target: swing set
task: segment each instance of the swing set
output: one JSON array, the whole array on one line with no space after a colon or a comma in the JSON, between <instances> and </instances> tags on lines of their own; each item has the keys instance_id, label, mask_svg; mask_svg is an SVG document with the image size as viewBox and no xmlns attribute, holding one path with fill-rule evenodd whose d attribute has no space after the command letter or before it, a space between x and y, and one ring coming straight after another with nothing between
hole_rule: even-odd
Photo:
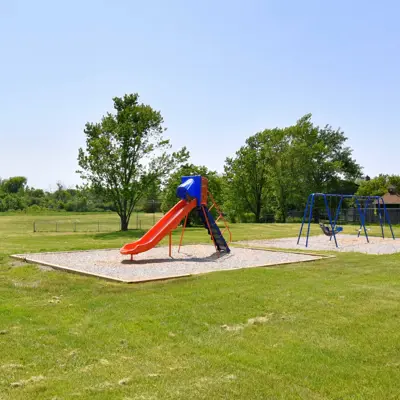
<instances>
[{"instance_id":1,"label":"swing set","mask_svg":"<svg viewBox=\"0 0 400 400\"><path fill-rule=\"evenodd\" d=\"M385 219L390 229L392 238L395 239L395 237L385 203L382 197L378 196L363 196L339 194L312 193L308 197L303 216L297 242L299 244L302 235L304 224L308 224L306 239L306 247L308 247L310 228L316 198L321 197L323 198L325 207L329 223L329 227L322 223L319 224L321 229L326 236L330 237L330 240L334 239L336 247L338 246L336 235L343 231L343 227L337 225L343 202L343 199L353 199L355 203L357 212L360 219L360 228L357 237L359 237L362 230L364 231L367 243L369 243L369 239L365 223L366 221L366 213L369 206L376 201L382 238L385 238L384 229L384 219ZM338 198L340 199L333 219L328 202L328 198ZM361 206L361 201L365 201L364 206L364 210ZM307 213L308 215L308 223L307 220Z\"/></svg>"}]
</instances>

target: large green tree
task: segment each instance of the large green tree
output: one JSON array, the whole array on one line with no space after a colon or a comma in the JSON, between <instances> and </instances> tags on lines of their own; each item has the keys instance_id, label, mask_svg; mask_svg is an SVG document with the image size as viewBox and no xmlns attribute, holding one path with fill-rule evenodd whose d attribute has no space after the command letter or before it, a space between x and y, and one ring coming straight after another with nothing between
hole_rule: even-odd
<instances>
[{"instance_id":1,"label":"large green tree","mask_svg":"<svg viewBox=\"0 0 400 400\"><path fill-rule=\"evenodd\" d=\"M267 195L269 166L266 146L263 141L263 133L258 133L247 139L245 144L236 152L235 157L228 157L225 162L225 175L226 185L225 202L230 208L235 207L234 213L238 216L247 211L253 212L256 222L259 222L262 208Z\"/></svg>"},{"instance_id":2,"label":"large green tree","mask_svg":"<svg viewBox=\"0 0 400 400\"><path fill-rule=\"evenodd\" d=\"M298 191L298 181L295 177L299 163L291 143L291 130L275 128L262 131L248 138L245 145L236 153L236 157L226 159L225 174L227 181L226 191L229 205L235 205L239 215L244 212L249 211L255 215L255 222L259 222L262 214L274 212L279 221L285 221L288 208L292 205Z\"/></svg>"},{"instance_id":3,"label":"large green tree","mask_svg":"<svg viewBox=\"0 0 400 400\"><path fill-rule=\"evenodd\" d=\"M269 192L267 198L270 204L270 208L274 213L277 221L285 222L289 208L293 207L299 199L300 180L295 179L301 166L295 150L292 145L293 138L291 129L276 129L271 130L266 130L261 133L263 140L268 168L268 188Z\"/></svg>"},{"instance_id":4,"label":"large green tree","mask_svg":"<svg viewBox=\"0 0 400 400\"><path fill-rule=\"evenodd\" d=\"M341 180L354 181L361 176L361 167L352 157L352 149L346 145L347 138L341 129L333 129L330 125L326 125L322 128L313 124L311 119L313 115L307 114L299 120L293 127L289 128L292 137L291 140L294 155L298 160L299 166L301 170L298 176L306 193L315 192L328 192L338 185Z\"/></svg>"},{"instance_id":5,"label":"large green tree","mask_svg":"<svg viewBox=\"0 0 400 400\"><path fill-rule=\"evenodd\" d=\"M236 153L235 157L226 159L225 170L228 186L229 198L236 200L236 206L246 211L251 211L255 216L255 220L259 221L262 213L272 210L280 222L285 220L289 208L301 208L307 195L312 192L327 192L339 187L343 179L353 181L361 175L361 168L352 157L352 150L346 146L347 139L341 130L334 130L328 124L323 128L314 125L311 120L311 114L307 114L298 121L295 125L285 128L266 129L248 138L244 146Z\"/></svg>"},{"instance_id":6,"label":"large green tree","mask_svg":"<svg viewBox=\"0 0 400 400\"><path fill-rule=\"evenodd\" d=\"M112 201L120 218L121 230L127 230L131 214L136 204L146 193L153 183L170 172L176 165L187 159L188 155L185 149L175 153L170 153L170 142L163 137L163 119L160 112L155 110L150 106L139 102L139 94L129 94L121 98L117 97L113 98L115 113L108 113L97 123L87 123L84 132L86 136L86 149L79 148L78 162L80 167L79 173L82 179L90 185L101 196Z\"/></svg>"}]
</instances>

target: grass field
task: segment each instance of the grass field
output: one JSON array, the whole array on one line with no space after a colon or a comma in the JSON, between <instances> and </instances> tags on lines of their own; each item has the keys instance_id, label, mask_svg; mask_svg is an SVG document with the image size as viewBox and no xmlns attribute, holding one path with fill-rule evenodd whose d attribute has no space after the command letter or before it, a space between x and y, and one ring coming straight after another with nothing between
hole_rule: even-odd
<instances>
[{"instance_id":1,"label":"grass field","mask_svg":"<svg viewBox=\"0 0 400 400\"><path fill-rule=\"evenodd\" d=\"M400 255L378 256L340 253L334 258L276 268L260 268L216 273L170 281L129 286L55 271L44 271L33 265L22 265L8 258L9 254L26 252L117 247L141 235L142 231L91 233L34 233L29 228L35 216L6 216L0 216L0 399L312 399L398 399L400 391ZM262 239L297 236L298 224L237 224L232 226L233 240ZM208 242L204 229L194 228L187 231L185 243ZM76 218L97 221L102 215L58 215L57 218ZM173 236L176 244L180 233L178 229ZM312 233L321 233L314 225Z\"/></svg>"}]
</instances>

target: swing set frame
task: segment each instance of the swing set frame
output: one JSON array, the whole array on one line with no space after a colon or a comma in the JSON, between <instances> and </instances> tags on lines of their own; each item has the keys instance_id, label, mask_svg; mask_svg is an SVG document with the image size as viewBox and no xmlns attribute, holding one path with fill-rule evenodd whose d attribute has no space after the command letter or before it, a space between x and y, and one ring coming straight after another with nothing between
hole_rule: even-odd
<instances>
[{"instance_id":1,"label":"swing set frame","mask_svg":"<svg viewBox=\"0 0 400 400\"><path fill-rule=\"evenodd\" d=\"M311 193L308 197L303 216L297 242L299 244L302 235L304 224L306 224L307 216L308 213L308 223L306 239L306 247L308 247L310 228L313 212L316 197L323 197L326 210L328 217L331 230L331 235L330 240L334 239L336 247L338 247L336 232L337 223L343 201L343 199L354 199L356 204L356 208L360 217L360 227L357 238L360 236L361 230L363 230L366 238L367 243L369 243L369 238L365 224L367 207L374 201L377 201L379 220L382 234L382 238L385 238L382 214L383 213L385 219L390 228L392 238L395 239L395 237L385 202L381 196L363 196L339 194ZM334 218L332 218L331 212L328 206L328 198L333 198L331 197L340 198L338 206L337 206ZM360 200L365 200L364 210L360 204Z\"/></svg>"}]
</instances>

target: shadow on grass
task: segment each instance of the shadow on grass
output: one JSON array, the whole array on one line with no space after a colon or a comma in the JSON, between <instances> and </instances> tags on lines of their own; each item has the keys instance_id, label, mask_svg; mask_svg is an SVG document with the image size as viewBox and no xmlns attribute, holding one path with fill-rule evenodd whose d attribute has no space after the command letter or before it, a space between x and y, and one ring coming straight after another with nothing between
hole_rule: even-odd
<instances>
[{"instance_id":1,"label":"shadow on grass","mask_svg":"<svg viewBox=\"0 0 400 400\"><path fill-rule=\"evenodd\" d=\"M138 230L134 229L136 230L120 231L102 233L98 233L93 235L93 239L98 240L109 240L121 238L127 238L136 239L142 237L146 232L146 230Z\"/></svg>"}]
</instances>

